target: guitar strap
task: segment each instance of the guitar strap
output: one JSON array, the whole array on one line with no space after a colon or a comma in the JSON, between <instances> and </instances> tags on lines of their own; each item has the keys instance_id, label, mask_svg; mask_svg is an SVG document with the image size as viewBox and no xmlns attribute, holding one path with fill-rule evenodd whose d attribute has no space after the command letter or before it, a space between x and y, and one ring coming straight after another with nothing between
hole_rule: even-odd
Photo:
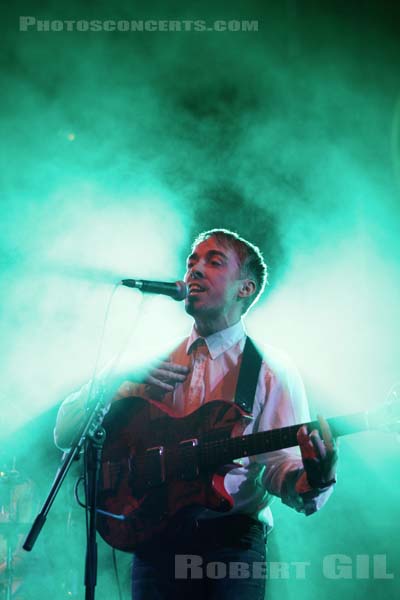
<instances>
[{"instance_id":1,"label":"guitar strap","mask_svg":"<svg viewBox=\"0 0 400 600\"><path fill-rule=\"evenodd\" d=\"M251 338L247 336L242 356L242 360L235 393L235 402L241 409L250 414L252 413L258 379L262 361L262 357Z\"/></svg>"}]
</instances>

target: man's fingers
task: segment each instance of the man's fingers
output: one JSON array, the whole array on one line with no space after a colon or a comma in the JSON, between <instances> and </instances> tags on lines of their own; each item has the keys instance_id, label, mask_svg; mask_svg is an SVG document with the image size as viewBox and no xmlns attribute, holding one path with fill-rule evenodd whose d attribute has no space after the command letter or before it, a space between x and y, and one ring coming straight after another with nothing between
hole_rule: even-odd
<instances>
[{"instance_id":1,"label":"man's fingers","mask_svg":"<svg viewBox=\"0 0 400 600\"><path fill-rule=\"evenodd\" d=\"M306 426L300 427L297 433L297 438L301 451L304 466L309 484L315 488L321 488L332 484L335 480L335 467L337 460L337 453L334 439L331 431L329 425L326 420L319 416L318 418L322 436L322 440L318 430L315 429L309 433Z\"/></svg>"},{"instance_id":2,"label":"man's fingers","mask_svg":"<svg viewBox=\"0 0 400 600\"><path fill-rule=\"evenodd\" d=\"M159 364L159 368L163 369L169 372L187 375L189 372L189 368L185 366L170 362L166 361L164 361Z\"/></svg>"},{"instance_id":3,"label":"man's fingers","mask_svg":"<svg viewBox=\"0 0 400 600\"><path fill-rule=\"evenodd\" d=\"M332 434L332 432L328 423L325 418L320 415L317 415L320 426L323 439L326 448L328 453L334 454L337 450L337 443L335 439Z\"/></svg>"},{"instance_id":4,"label":"man's fingers","mask_svg":"<svg viewBox=\"0 0 400 600\"><path fill-rule=\"evenodd\" d=\"M297 434L297 438L302 454L303 458L313 458L324 459L327 454L333 453L332 446L331 449L326 447L324 442L321 439L318 430L314 430L309 433L306 427L302 426L299 430Z\"/></svg>"},{"instance_id":5,"label":"man's fingers","mask_svg":"<svg viewBox=\"0 0 400 600\"><path fill-rule=\"evenodd\" d=\"M167 392L172 392L177 384L184 382L189 371L188 367L165 361L159 363L157 367L153 368L146 378L146 383L157 387Z\"/></svg>"},{"instance_id":6,"label":"man's fingers","mask_svg":"<svg viewBox=\"0 0 400 600\"><path fill-rule=\"evenodd\" d=\"M169 384L168 388L161 384L162 389L168 389L168 392L172 390L174 385L184 382L186 378L189 371L187 367L164 361L156 367L152 369L147 378L147 381L150 382L150 378L157 380L162 383Z\"/></svg>"},{"instance_id":7,"label":"man's fingers","mask_svg":"<svg viewBox=\"0 0 400 600\"><path fill-rule=\"evenodd\" d=\"M325 418L321 415L317 415L317 416L320 426L323 439L326 446L333 446L334 441L333 438L329 425Z\"/></svg>"},{"instance_id":8,"label":"man's fingers","mask_svg":"<svg viewBox=\"0 0 400 600\"><path fill-rule=\"evenodd\" d=\"M321 439L318 430L313 430L310 434L310 438L316 452L317 457L319 458L323 458L326 456L327 450L325 446L323 441Z\"/></svg>"},{"instance_id":9,"label":"man's fingers","mask_svg":"<svg viewBox=\"0 0 400 600\"><path fill-rule=\"evenodd\" d=\"M312 441L308 433L306 426L299 427L297 434L297 440L299 444L301 451L302 457L311 459L316 457L315 449Z\"/></svg>"},{"instance_id":10,"label":"man's fingers","mask_svg":"<svg viewBox=\"0 0 400 600\"><path fill-rule=\"evenodd\" d=\"M161 380L160 380L153 376L149 375L146 382L148 385L152 385L160 388L164 390L169 392L174 390L174 386Z\"/></svg>"},{"instance_id":11,"label":"man's fingers","mask_svg":"<svg viewBox=\"0 0 400 600\"><path fill-rule=\"evenodd\" d=\"M185 380L187 375L182 374L164 369L159 368L153 370L151 374L154 377L163 381L175 382L179 383Z\"/></svg>"}]
</instances>

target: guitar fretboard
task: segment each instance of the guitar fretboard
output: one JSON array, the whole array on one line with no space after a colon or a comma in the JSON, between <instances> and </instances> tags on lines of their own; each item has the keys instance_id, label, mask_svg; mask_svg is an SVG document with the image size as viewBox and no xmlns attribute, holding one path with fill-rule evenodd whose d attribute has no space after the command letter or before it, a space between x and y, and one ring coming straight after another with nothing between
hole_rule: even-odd
<instances>
[{"instance_id":1,"label":"guitar fretboard","mask_svg":"<svg viewBox=\"0 0 400 600\"><path fill-rule=\"evenodd\" d=\"M321 433L320 426L318 420L306 423L294 425L253 434L244 435L227 439L215 440L202 443L198 449L200 466L204 468L228 463L240 458L297 446L297 432L302 425L306 425L309 432L316 429ZM352 415L343 416L327 419L334 437L342 436L367 430L369 429L367 413L356 413Z\"/></svg>"}]
</instances>

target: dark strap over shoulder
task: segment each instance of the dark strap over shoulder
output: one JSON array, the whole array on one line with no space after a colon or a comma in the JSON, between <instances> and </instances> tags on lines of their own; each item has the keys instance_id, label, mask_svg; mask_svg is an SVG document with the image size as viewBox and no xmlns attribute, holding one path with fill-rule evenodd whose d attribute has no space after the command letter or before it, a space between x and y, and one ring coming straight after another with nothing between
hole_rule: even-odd
<instances>
[{"instance_id":1,"label":"dark strap over shoulder","mask_svg":"<svg viewBox=\"0 0 400 600\"><path fill-rule=\"evenodd\" d=\"M235 395L235 402L241 409L250 414L252 413L258 379L262 361L262 357L251 338L247 336L243 352L241 365L238 378Z\"/></svg>"}]
</instances>

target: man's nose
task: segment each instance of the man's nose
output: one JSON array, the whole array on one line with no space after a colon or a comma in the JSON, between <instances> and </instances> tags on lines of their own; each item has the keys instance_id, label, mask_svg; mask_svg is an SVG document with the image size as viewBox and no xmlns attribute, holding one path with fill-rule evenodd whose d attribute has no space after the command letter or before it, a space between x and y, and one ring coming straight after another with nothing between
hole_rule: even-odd
<instances>
[{"instance_id":1,"label":"man's nose","mask_svg":"<svg viewBox=\"0 0 400 600\"><path fill-rule=\"evenodd\" d=\"M203 267L202 267L201 263L197 263L196 265L193 265L189 271L189 277L196 279L200 279L204 277Z\"/></svg>"}]
</instances>

